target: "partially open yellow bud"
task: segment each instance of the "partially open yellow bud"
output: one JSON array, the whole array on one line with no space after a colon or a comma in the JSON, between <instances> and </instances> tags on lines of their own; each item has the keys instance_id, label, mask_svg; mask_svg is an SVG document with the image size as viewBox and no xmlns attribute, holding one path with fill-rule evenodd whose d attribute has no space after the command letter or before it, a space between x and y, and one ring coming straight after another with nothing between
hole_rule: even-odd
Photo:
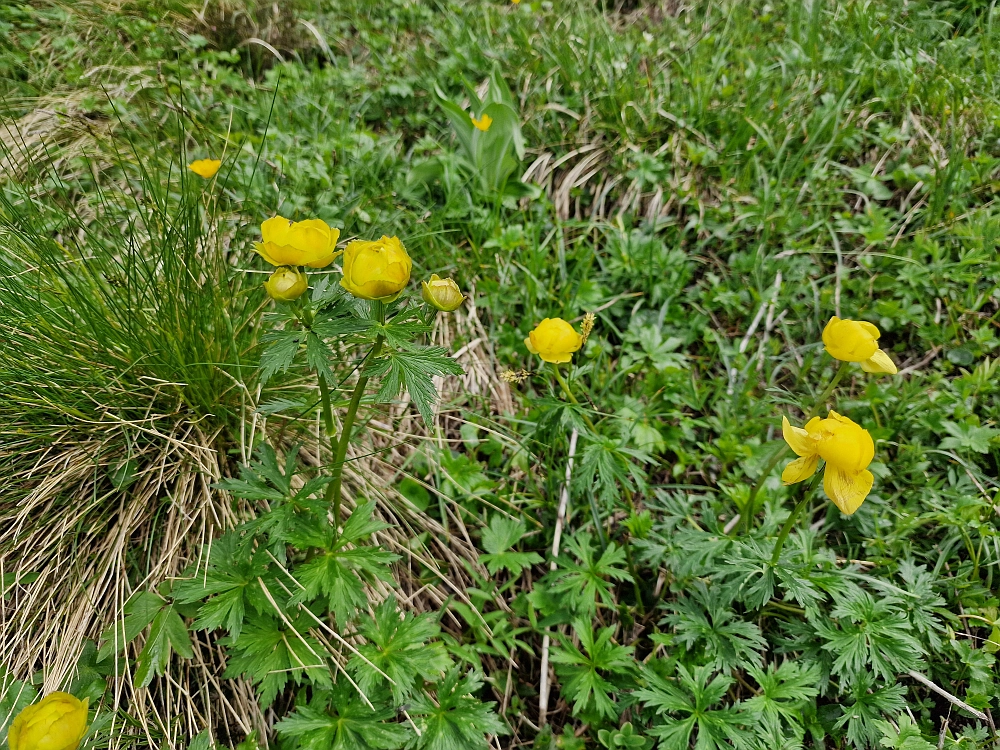
<instances>
[{"instance_id":1,"label":"partially open yellow bud","mask_svg":"<svg viewBox=\"0 0 1000 750\"><path fill-rule=\"evenodd\" d=\"M422 281L422 299L428 304L443 312L451 312L457 309L466 298L455 281L451 279L442 279L436 274L432 274L429 281Z\"/></svg>"},{"instance_id":2,"label":"partially open yellow bud","mask_svg":"<svg viewBox=\"0 0 1000 750\"><path fill-rule=\"evenodd\" d=\"M204 179L210 179L215 176L222 164L221 160L207 159L201 159L193 162L188 165L188 169Z\"/></svg>"},{"instance_id":3,"label":"partially open yellow bud","mask_svg":"<svg viewBox=\"0 0 1000 750\"><path fill-rule=\"evenodd\" d=\"M306 266L314 268L325 268L341 254L335 250L340 233L339 229L331 228L323 220L313 219L296 222L291 221L280 216L276 216L261 223L262 242L254 244L256 251L269 263L276 266Z\"/></svg>"},{"instance_id":4,"label":"partially open yellow bud","mask_svg":"<svg viewBox=\"0 0 1000 750\"><path fill-rule=\"evenodd\" d=\"M281 266L273 272L264 285L269 296L275 300L284 301L292 301L300 297L308 288L308 280L305 272L290 266Z\"/></svg>"},{"instance_id":5,"label":"partially open yellow bud","mask_svg":"<svg viewBox=\"0 0 1000 750\"><path fill-rule=\"evenodd\" d=\"M560 318L550 319L546 318L531 332L524 342L529 351L540 356L545 362L554 363L565 363L571 361L573 353L579 350L583 343L582 336L567 322Z\"/></svg>"},{"instance_id":6,"label":"partially open yellow bud","mask_svg":"<svg viewBox=\"0 0 1000 750\"><path fill-rule=\"evenodd\" d=\"M67 693L54 691L37 703L24 708L13 721L8 732L8 743L11 750L76 750L87 730L88 698L81 701Z\"/></svg>"},{"instance_id":7,"label":"partially open yellow bud","mask_svg":"<svg viewBox=\"0 0 1000 750\"><path fill-rule=\"evenodd\" d=\"M412 262L399 238L383 236L379 241L351 241L346 248L343 261L343 275L340 285L353 295L362 299L390 301L399 295L408 283L412 267Z\"/></svg>"},{"instance_id":8,"label":"partially open yellow bud","mask_svg":"<svg viewBox=\"0 0 1000 750\"><path fill-rule=\"evenodd\" d=\"M897 370L895 365L885 352L879 349L877 342L880 336L880 331L876 326L866 321L843 320L833 316L824 329L822 337L826 351L834 358L846 362L859 362L865 372L895 374Z\"/></svg>"}]
</instances>

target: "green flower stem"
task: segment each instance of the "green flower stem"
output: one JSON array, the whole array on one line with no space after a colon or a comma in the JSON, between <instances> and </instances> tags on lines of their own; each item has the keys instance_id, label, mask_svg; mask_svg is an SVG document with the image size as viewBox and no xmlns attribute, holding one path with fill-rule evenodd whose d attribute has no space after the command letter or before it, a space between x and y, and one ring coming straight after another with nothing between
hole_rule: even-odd
<instances>
[{"instance_id":1,"label":"green flower stem","mask_svg":"<svg viewBox=\"0 0 1000 750\"><path fill-rule=\"evenodd\" d=\"M756 512L756 499L769 475L790 449L786 442L779 448L766 465L759 478L753 487L745 507L744 530L748 535L751 529L752 519ZM840 366L831 381L817 399L814 405L805 418L805 423L819 414L826 402L848 371L851 363L847 362L841 362Z\"/></svg>"},{"instance_id":2,"label":"green flower stem","mask_svg":"<svg viewBox=\"0 0 1000 750\"><path fill-rule=\"evenodd\" d=\"M602 552L606 549L607 544L600 518L600 513L596 503L596 499L593 492L588 492L588 498L593 520ZM579 402L574 395L562 374L557 363L553 363L553 368L555 376L563 392L569 401L575 405L579 406ZM586 423L591 430L597 432L594 424L587 414L581 412Z\"/></svg>"},{"instance_id":3,"label":"green flower stem","mask_svg":"<svg viewBox=\"0 0 1000 750\"><path fill-rule=\"evenodd\" d=\"M318 373L318 381L320 390L322 409L322 414L326 433L331 441L331 448L335 447L335 427L333 419L332 405L330 396L329 387L323 375Z\"/></svg>"},{"instance_id":4,"label":"green flower stem","mask_svg":"<svg viewBox=\"0 0 1000 750\"><path fill-rule=\"evenodd\" d=\"M334 450L334 459L332 481L327 487L326 502L333 505L335 527L339 529L341 518L342 484L343 471L348 448L352 435L353 426L360 403L370 378L363 372L368 363L380 355L384 342L384 337L379 333L372 348L361 364L361 373L353 392L344 421L339 441L333 443L332 430L332 410L330 420L331 446ZM385 306L376 300L374 311L382 325L385 321ZM323 379L320 375L321 395L325 393L324 412L328 408L329 394L325 392Z\"/></svg>"},{"instance_id":5,"label":"green flower stem","mask_svg":"<svg viewBox=\"0 0 1000 750\"><path fill-rule=\"evenodd\" d=\"M812 492L807 490L800 501L796 504L780 531L775 546L771 561L772 566L777 565L783 545L798 517L810 500L812 496Z\"/></svg>"},{"instance_id":6,"label":"green flower stem","mask_svg":"<svg viewBox=\"0 0 1000 750\"><path fill-rule=\"evenodd\" d=\"M558 364L553 363L553 368L556 379L568 400L575 405L579 406L580 404L570 389L568 384L561 372ZM596 432L596 428L593 422L587 414L581 411L581 415L590 429Z\"/></svg>"}]
</instances>

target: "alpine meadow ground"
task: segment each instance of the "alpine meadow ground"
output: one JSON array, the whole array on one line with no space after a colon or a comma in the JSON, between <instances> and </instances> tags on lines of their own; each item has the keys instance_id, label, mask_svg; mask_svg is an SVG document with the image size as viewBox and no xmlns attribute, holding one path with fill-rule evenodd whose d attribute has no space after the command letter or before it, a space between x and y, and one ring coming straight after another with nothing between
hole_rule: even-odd
<instances>
[{"instance_id":1,"label":"alpine meadow ground","mask_svg":"<svg viewBox=\"0 0 1000 750\"><path fill-rule=\"evenodd\" d=\"M981 750L997 746L1000 573L1000 337L1000 95L1000 19L993 4L971 0L674 1L329 0L41 0L0 5L0 738L12 750L278 748L282 750L732 749Z\"/></svg>"}]
</instances>

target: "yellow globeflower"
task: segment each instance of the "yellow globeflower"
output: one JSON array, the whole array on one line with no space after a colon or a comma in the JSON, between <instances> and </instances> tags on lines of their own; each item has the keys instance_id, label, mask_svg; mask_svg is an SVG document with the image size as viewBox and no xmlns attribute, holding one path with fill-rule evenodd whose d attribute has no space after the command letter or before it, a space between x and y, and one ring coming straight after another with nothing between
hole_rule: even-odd
<instances>
[{"instance_id":1,"label":"yellow globeflower","mask_svg":"<svg viewBox=\"0 0 1000 750\"><path fill-rule=\"evenodd\" d=\"M815 473L820 457L826 462L824 477L824 491L843 513L850 515L858 509L871 490L875 478L867 469L874 456L874 443L868 431L846 417L831 410L827 419L814 417L802 428L795 427L783 416L782 425L784 439L799 457L786 466L782 474L783 484L788 485L806 480Z\"/></svg>"},{"instance_id":2,"label":"yellow globeflower","mask_svg":"<svg viewBox=\"0 0 1000 750\"><path fill-rule=\"evenodd\" d=\"M483 132L488 131L494 119L485 113L478 119L470 115L473 125L479 130Z\"/></svg>"},{"instance_id":3,"label":"yellow globeflower","mask_svg":"<svg viewBox=\"0 0 1000 750\"><path fill-rule=\"evenodd\" d=\"M221 160L207 159L201 159L193 162L188 165L188 169L204 179L210 179L215 176L222 164Z\"/></svg>"},{"instance_id":4,"label":"yellow globeflower","mask_svg":"<svg viewBox=\"0 0 1000 750\"><path fill-rule=\"evenodd\" d=\"M13 721L8 732L8 743L11 750L76 750L87 730L88 698L81 701L68 693L60 692L52 692L39 702L24 708Z\"/></svg>"},{"instance_id":5,"label":"yellow globeflower","mask_svg":"<svg viewBox=\"0 0 1000 750\"><path fill-rule=\"evenodd\" d=\"M308 280L306 274L297 268L289 266L281 266L273 272L264 285L266 291L271 298L281 301L292 301L300 297L308 288Z\"/></svg>"},{"instance_id":6,"label":"yellow globeflower","mask_svg":"<svg viewBox=\"0 0 1000 750\"><path fill-rule=\"evenodd\" d=\"M571 361L573 353L579 350L583 343L583 337L567 322L560 318L546 318L534 329L524 341L525 345L531 353L539 355L543 361L551 363L565 363Z\"/></svg>"},{"instance_id":7,"label":"yellow globeflower","mask_svg":"<svg viewBox=\"0 0 1000 750\"><path fill-rule=\"evenodd\" d=\"M457 309L466 298L455 281L451 279L442 279L436 274L432 274L429 281L422 281L422 298L426 303L443 312L451 312Z\"/></svg>"},{"instance_id":8,"label":"yellow globeflower","mask_svg":"<svg viewBox=\"0 0 1000 750\"><path fill-rule=\"evenodd\" d=\"M880 336L880 331L876 326L866 321L843 320L833 316L823 331L822 336L826 351L835 359L848 362L859 362L863 370L870 373L880 373L895 374L898 369L886 353L879 348L877 342Z\"/></svg>"},{"instance_id":9,"label":"yellow globeflower","mask_svg":"<svg viewBox=\"0 0 1000 750\"><path fill-rule=\"evenodd\" d=\"M255 250L269 263L276 266L308 266L314 268L324 268L334 261L340 253L335 250L340 233L339 229L329 227L323 220L315 219L293 222L278 215L261 223L262 242L255 244Z\"/></svg>"},{"instance_id":10,"label":"yellow globeflower","mask_svg":"<svg viewBox=\"0 0 1000 750\"><path fill-rule=\"evenodd\" d=\"M351 241L346 248L343 261L343 275L340 285L353 295L361 299L391 301L404 289L409 280L412 267L412 262L399 238L383 236L379 241Z\"/></svg>"}]
</instances>

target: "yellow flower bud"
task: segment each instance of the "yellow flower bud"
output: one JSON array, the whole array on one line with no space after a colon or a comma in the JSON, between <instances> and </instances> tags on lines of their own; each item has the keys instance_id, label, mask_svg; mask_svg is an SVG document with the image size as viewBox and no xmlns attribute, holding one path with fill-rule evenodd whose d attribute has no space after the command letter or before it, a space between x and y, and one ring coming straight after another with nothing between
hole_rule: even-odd
<instances>
[{"instance_id":1,"label":"yellow flower bud","mask_svg":"<svg viewBox=\"0 0 1000 750\"><path fill-rule=\"evenodd\" d=\"M408 283L412 267L412 262L399 238L383 236L379 241L351 241L346 248L343 261L343 276L341 280L341 286L353 295L362 299L389 301L396 298Z\"/></svg>"},{"instance_id":2,"label":"yellow flower bud","mask_svg":"<svg viewBox=\"0 0 1000 750\"><path fill-rule=\"evenodd\" d=\"M895 365L885 352L879 349L877 342L880 336L880 331L876 326L866 321L843 320L833 316L823 331L822 337L826 351L835 359L848 362L859 362L865 372L894 374L898 371Z\"/></svg>"},{"instance_id":3,"label":"yellow flower bud","mask_svg":"<svg viewBox=\"0 0 1000 750\"><path fill-rule=\"evenodd\" d=\"M13 721L8 732L8 743L11 750L76 750L87 730L88 707L88 698L81 701L69 694L62 692L53 692L37 703L24 708Z\"/></svg>"},{"instance_id":4,"label":"yellow flower bud","mask_svg":"<svg viewBox=\"0 0 1000 750\"><path fill-rule=\"evenodd\" d=\"M442 279L436 274L432 274L429 281L422 281L422 298L426 303L443 312L451 312L457 309L465 299L465 295L461 291L456 282L451 279Z\"/></svg>"},{"instance_id":5,"label":"yellow flower bud","mask_svg":"<svg viewBox=\"0 0 1000 750\"><path fill-rule=\"evenodd\" d=\"M866 498L873 485L874 477L867 469L874 456L874 443L868 431L848 418L832 411L825 420L815 416L802 429L793 426L783 417L782 429L785 440L799 458L787 465L782 474L782 481L787 485L804 481L815 473L820 457L827 463L824 472L824 491L844 514L853 514Z\"/></svg>"},{"instance_id":6,"label":"yellow flower bud","mask_svg":"<svg viewBox=\"0 0 1000 750\"><path fill-rule=\"evenodd\" d=\"M551 363L565 363L571 361L573 353L579 350L583 343L582 336L565 320L558 318L551 319L546 318L531 332L524 342L529 351L540 356L543 361Z\"/></svg>"},{"instance_id":7,"label":"yellow flower bud","mask_svg":"<svg viewBox=\"0 0 1000 750\"><path fill-rule=\"evenodd\" d=\"M484 132L488 131L493 122L493 118L486 114L484 114L478 119L470 115L472 123L478 130Z\"/></svg>"},{"instance_id":8,"label":"yellow flower bud","mask_svg":"<svg viewBox=\"0 0 1000 750\"><path fill-rule=\"evenodd\" d=\"M279 301L292 301L298 298L307 291L308 287L307 275L299 269L289 266L281 266L273 272L264 285L265 289L270 297Z\"/></svg>"},{"instance_id":9,"label":"yellow flower bud","mask_svg":"<svg viewBox=\"0 0 1000 750\"><path fill-rule=\"evenodd\" d=\"M188 169L204 179L210 179L215 176L222 164L221 160L207 159L201 159L193 162L188 165Z\"/></svg>"},{"instance_id":10,"label":"yellow flower bud","mask_svg":"<svg viewBox=\"0 0 1000 750\"><path fill-rule=\"evenodd\" d=\"M317 219L293 222L278 215L261 223L262 242L255 244L255 250L269 263L276 266L306 266L314 268L325 268L341 254L335 250L340 233L339 229L329 227L324 221Z\"/></svg>"}]
</instances>

